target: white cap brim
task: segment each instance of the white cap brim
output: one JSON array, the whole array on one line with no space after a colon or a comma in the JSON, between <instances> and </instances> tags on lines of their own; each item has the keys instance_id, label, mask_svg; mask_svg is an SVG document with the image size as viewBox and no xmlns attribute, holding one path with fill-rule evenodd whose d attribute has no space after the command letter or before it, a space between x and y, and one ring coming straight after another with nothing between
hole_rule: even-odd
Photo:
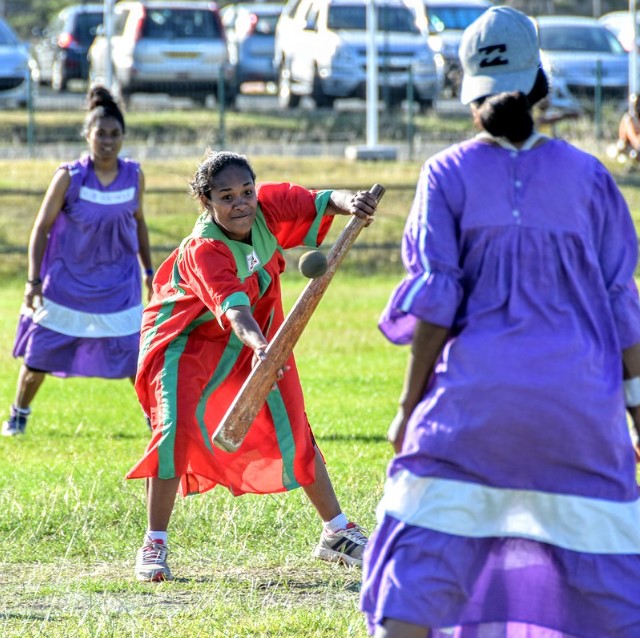
<instances>
[{"instance_id":1,"label":"white cap brim","mask_svg":"<svg viewBox=\"0 0 640 638\"><path fill-rule=\"evenodd\" d=\"M519 91L527 95L534 86L538 72L538 67L534 68L508 73L503 73L492 75L463 75L460 98L462 104L467 105L474 101L487 96L507 92Z\"/></svg>"}]
</instances>

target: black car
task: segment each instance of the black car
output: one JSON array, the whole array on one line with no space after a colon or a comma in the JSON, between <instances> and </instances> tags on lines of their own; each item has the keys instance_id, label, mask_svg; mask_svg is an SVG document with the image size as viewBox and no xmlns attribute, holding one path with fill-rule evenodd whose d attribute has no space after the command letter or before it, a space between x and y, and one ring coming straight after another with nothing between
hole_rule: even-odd
<instances>
[{"instance_id":1,"label":"black car","mask_svg":"<svg viewBox=\"0 0 640 638\"><path fill-rule=\"evenodd\" d=\"M61 10L45 29L34 33L33 52L39 68L40 83L49 84L56 91L66 90L69 80L88 80L88 67L87 52L95 37L97 28L103 21L103 4L83 4L71 5Z\"/></svg>"}]
</instances>

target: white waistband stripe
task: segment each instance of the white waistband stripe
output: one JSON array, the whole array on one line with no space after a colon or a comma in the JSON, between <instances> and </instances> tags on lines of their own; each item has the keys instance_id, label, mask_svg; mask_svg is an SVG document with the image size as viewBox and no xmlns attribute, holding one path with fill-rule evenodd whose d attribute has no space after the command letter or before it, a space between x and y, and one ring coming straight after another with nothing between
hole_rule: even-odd
<instances>
[{"instance_id":1,"label":"white waistband stripe","mask_svg":"<svg viewBox=\"0 0 640 638\"><path fill-rule=\"evenodd\" d=\"M409 524L451 534L477 538L500 537L513 537L526 538L580 552L604 554L640 554L640 500L629 502L617 502L544 492L494 488L468 482L417 476L405 470L387 479L383 497L378 507L378 519L388 514Z\"/></svg>"},{"instance_id":2,"label":"white waistband stripe","mask_svg":"<svg viewBox=\"0 0 640 638\"><path fill-rule=\"evenodd\" d=\"M43 304L33 312L23 306L21 313L25 315L31 315L34 322L46 328L68 336L87 338L115 337L131 335L140 331L143 308L142 304L123 311L112 313L89 313L71 309L43 298Z\"/></svg>"}]
</instances>

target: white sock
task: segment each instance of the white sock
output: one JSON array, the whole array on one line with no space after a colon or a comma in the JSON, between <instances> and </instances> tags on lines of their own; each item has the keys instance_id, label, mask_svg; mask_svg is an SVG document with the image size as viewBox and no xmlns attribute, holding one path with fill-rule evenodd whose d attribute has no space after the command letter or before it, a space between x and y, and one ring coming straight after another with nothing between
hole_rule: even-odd
<instances>
[{"instance_id":1,"label":"white sock","mask_svg":"<svg viewBox=\"0 0 640 638\"><path fill-rule=\"evenodd\" d=\"M145 541L152 540L155 542L160 542L165 545L167 545L168 535L168 531L147 531L145 534Z\"/></svg>"},{"instance_id":2,"label":"white sock","mask_svg":"<svg viewBox=\"0 0 640 638\"><path fill-rule=\"evenodd\" d=\"M30 408L20 408L14 405L13 407L15 412L19 415L24 416L28 416L32 413Z\"/></svg>"},{"instance_id":3,"label":"white sock","mask_svg":"<svg viewBox=\"0 0 640 638\"><path fill-rule=\"evenodd\" d=\"M324 528L328 533L332 534L338 531L346 528L348 524L348 520L344 514L341 513L329 521L324 523Z\"/></svg>"}]
</instances>

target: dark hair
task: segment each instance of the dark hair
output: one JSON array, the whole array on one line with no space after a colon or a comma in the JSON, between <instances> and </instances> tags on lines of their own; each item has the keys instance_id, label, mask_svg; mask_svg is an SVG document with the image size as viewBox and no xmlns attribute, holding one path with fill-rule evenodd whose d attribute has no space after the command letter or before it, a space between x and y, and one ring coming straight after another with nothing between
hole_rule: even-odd
<instances>
[{"instance_id":1,"label":"dark hair","mask_svg":"<svg viewBox=\"0 0 640 638\"><path fill-rule=\"evenodd\" d=\"M242 155L225 151L216 152L208 149L203 160L199 165L193 178L190 182L190 187L191 195L195 198L199 198L204 194L208 199L215 179L218 174L229 166L238 166L246 169L255 183L256 175L251 165L246 157Z\"/></svg>"},{"instance_id":2,"label":"dark hair","mask_svg":"<svg viewBox=\"0 0 640 638\"><path fill-rule=\"evenodd\" d=\"M88 92L86 100L86 108L88 112L83 125L82 134L86 136L99 118L108 117L112 117L118 121L121 126L123 134L126 131L124 119L122 112L108 89L101 84L91 86Z\"/></svg>"},{"instance_id":3,"label":"dark hair","mask_svg":"<svg viewBox=\"0 0 640 638\"><path fill-rule=\"evenodd\" d=\"M481 98L473 103L476 108L476 121L484 130L497 137L504 137L515 143L524 141L531 135L534 125L531 109L535 104L546 97L549 92L549 85L547 77L543 70L539 69L533 87L527 95L521 92L507 92Z\"/></svg>"}]
</instances>

